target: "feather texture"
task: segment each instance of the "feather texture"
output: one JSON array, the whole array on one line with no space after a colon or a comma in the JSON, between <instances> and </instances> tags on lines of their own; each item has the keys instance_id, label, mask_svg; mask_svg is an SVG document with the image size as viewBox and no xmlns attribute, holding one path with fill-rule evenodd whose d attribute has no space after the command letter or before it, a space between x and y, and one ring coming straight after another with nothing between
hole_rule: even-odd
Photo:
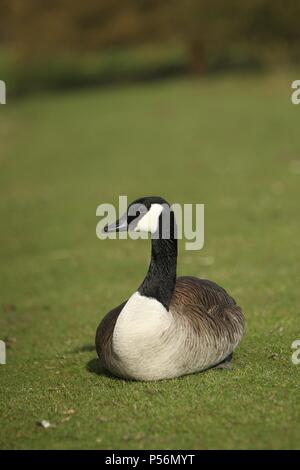
<instances>
[{"instance_id":1,"label":"feather texture","mask_svg":"<svg viewBox=\"0 0 300 470\"><path fill-rule=\"evenodd\" d=\"M244 320L241 310L223 288L210 281L191 277L178 277L168 311L154 299L148 299L138 294L139 304L135 303L134 307L128 308L127 302L112 310L102 321L98 328L96 338L97 351L103 366L117 376L139 380L156 380L175 377L207 369L224 361L233 351L243 336L244 330ZM157 302L160 316L155 320L155 305L146 302L151 300ZM118 332L118 321L121 325Z\"/></svg>"}]
</instances>

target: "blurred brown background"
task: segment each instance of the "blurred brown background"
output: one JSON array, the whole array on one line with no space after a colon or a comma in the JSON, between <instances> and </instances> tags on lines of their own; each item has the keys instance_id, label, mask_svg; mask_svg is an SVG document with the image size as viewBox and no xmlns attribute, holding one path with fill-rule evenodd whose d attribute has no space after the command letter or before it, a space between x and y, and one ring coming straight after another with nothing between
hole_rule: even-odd
<instances>
[{"instance_id":1,"label":"blurred brown background","mask_svg":"<svg viewBox=\"0 0 300 470\"><path fill-rule=\"evenodd\" d=\"M84 1L60 0L0 0L0 77L10 82L10 94L50 88L66 88L86 85L158 78L186 73L193 74L208 74L230 69L240 71L260 70L265 68L300 63L300 29L298 23L300 15L300 3L296 0L277 1L267 0L185 0L151 0L88 0Z\"/></svg>"}]
</instances>

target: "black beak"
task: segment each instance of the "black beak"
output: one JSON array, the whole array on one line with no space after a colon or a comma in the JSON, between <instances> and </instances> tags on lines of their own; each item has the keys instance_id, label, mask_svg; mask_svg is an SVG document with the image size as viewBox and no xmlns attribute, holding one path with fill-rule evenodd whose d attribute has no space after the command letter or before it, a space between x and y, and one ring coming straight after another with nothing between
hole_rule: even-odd
<instances>
[{"instance_id":1,"label":"black beak","mask_svg":"<svg viewBox=\"0 0 300 470\"><path fill-rule=\"evenodd\" d=\"M106 225L103 230L106 233L112 233L116 232L127 231L128 227L127 218L127 213L125 213L120 219L113 223L109 225Z\"/></svg>"}]
</instances>

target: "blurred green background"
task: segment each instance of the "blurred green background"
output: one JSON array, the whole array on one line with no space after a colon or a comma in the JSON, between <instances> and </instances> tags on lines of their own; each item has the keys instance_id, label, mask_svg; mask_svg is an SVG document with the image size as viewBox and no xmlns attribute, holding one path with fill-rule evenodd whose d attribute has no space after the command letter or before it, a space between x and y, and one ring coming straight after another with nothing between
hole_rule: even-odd
<instances>
[{"instance_id":1,"label":"blurred green background","mask_svg":"<svg viewBox=\"0 0 300 470\"><path fill-rule=\"evenodd\" d=\"M300 159L299 118L300 108L291 104L291 83L299 77L299 1L152 1L104 0L70 1L0 0L0 79L7 82L7 105L0 105L0 339L7 343L7 365L0 365L0 448L67 448L160 449L299 448L300 422L300 368L291 362L293 340L300 339L299 312L299 207ZM205 247L199 252L185 251L181 241L177 274L210 278L224 287L245 311L247 334L234 355L233 370L215 370L167 381L148 383L118 380L103 374L99 367L94 346L95 329L103 316L136 290L147 269L150 243L140 240L97 240L96 235L96 207L105 201L117 204L119 195L125 194L131 200L144 195L161 195L172 203L205 203ZM50 420L49 430L37 424L43 419Z\"/></svg>"}]
</instances>

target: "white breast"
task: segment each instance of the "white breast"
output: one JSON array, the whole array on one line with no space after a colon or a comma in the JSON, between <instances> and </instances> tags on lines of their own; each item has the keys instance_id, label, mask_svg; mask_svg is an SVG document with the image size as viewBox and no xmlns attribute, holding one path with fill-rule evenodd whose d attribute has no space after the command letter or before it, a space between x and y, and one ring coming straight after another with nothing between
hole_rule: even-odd
<instances>
[{"instance_id":1,"label":"white breast","mask_svg":"<svg viewBox=\"0 0 300 470\"><path fill-rule=\"evenodd\" d=\"M165 309L163 305L155 299L143 296L136 292L130 298L121 312L115 325L112 342L113 351L112 362L112 369L117 375L138 380L157 380L175 377L205 369L219 362L227 356L233 349L230 344L224 346L221 353L215 345L215 340L208 332L196 333L190 325L188 320Z\"/></svg>"},{"instance_id":2,"label":"white breast","mask_svg":"<svg viewBox=\"0 0 300 470\"><path fill-rule=\"evenodd\" d=\"M162 304L155 299L143 296L136 292L130 298L120 314L115 326L113 336L113 351L118 357L118 369L123 376L143 380L152 380L156 378L161 378L169 367L170 349L173 346L167 344L169 336L170 328L172 328L173 316L166 310Z\"/></svg>"}]
</instances>

